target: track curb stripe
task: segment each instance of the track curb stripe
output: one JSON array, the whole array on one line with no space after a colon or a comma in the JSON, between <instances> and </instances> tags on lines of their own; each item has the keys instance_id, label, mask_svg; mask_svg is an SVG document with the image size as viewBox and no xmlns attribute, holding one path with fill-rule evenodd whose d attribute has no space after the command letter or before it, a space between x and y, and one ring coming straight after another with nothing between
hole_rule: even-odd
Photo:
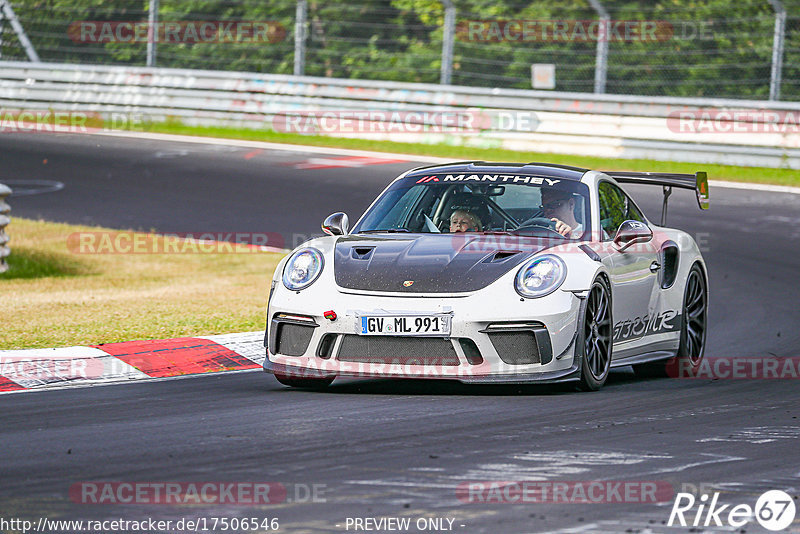
<instances>
[{"instance_id":1,"label":"track curb stripe","mask_svg":"<svg viewBox=\"0 0 800 534\"><path fill-rule=\"evenodd\" d=\"M100 345L96 347L127 363L151 377L156 378L212 372L256 368L256 364L223 346L207 339L191 338L175 338L177 339L137 341Z\"/></svg>"},{"instance_id":2,"label":"track curb stripe","mask_svg":"<svg viewBox=\"0 0 800 534\"><path fill-rule=\"evenodd\" d=\"M0 393L70 387L82 387L147 379L159 379L202 374L257 369L261 367L266 356L262 341L263 332L242 333L157 340L146 340L88 346L80 346L52 349L36 349L0 351Z\"/></svg>"},{"instance_id":3,"label":"track curb stripe","mask_svg":"<svg viewBox=\"0 0 800 534\"><path fill-rule=\"evenodd\" d=\"M0 376L0 392L16 391L25 389L24 387L3 376Z\"/></svg>"}]
</instances>

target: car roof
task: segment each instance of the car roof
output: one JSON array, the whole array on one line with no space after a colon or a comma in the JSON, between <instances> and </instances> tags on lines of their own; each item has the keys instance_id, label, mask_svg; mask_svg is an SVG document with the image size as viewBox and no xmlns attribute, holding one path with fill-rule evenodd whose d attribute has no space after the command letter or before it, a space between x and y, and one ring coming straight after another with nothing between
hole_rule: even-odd
<instances>
[{"instance_id":1,"label":"car roof","mask_svg":"<svg viewBox=\"0 0 800 534\"><path fill-rule=\"evenodd\" d=\"M417 168L407 173L406 177L435 173L487 173L492 174L499 173L508 174L531 175L579 181L588 170L576 167L539 162L525 163L492 162L478 161L466 161L435 165Z\"/></svg>"}]
</instances>

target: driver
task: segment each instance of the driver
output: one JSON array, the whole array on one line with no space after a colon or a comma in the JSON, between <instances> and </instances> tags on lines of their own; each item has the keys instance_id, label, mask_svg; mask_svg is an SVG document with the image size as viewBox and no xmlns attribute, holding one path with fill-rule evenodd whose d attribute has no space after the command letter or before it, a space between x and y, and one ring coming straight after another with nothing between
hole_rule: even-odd
<instances>
[{"instance_id":1,"label":"driver","mask_svg":"<svg viewBox=\"0 0 800 534\"><path fill-rule=\"evenodd\" d=\"M482 231L482 225L479 217L472 212L465 209L457 209L451 214L450 221L450 233L469 232L478 232Z\"/></svg>"},{"instance_id":2,"label":"driver","mask_svg":"<svg viewBox=\"0 0 800 534\"><path fill-rule=\"evenodd\" d=\"M555 223L555 231L559 233L565 237L574 239L580 237L583 233L583 225L576 220L574 210L576 203L574 198L570 192L549 188L547 189L542 189L542 203L541 207L544 217L548 218Z\"/></svg>"}]
</instances>

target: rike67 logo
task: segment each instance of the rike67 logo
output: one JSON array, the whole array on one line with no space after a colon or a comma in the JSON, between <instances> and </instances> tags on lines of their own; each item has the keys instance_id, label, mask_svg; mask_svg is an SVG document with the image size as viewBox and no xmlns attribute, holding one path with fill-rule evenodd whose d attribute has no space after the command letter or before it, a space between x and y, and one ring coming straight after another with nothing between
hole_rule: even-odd
<instances>
[{"instance_id":1,"label":"rike67 logo","mask_svg":"<svg viewBox=\"0 0 800 534\"><path fill-rule=\"evenodd\" d=\"M790 526L794 520L796 511L796 506L791 496L782 490L771 490L762 494L757 500L754 507L744 503L735 505L718 503L720 492L715 492L709 500L709 494L702 494L698 499L691 493L677 493L668 521L668 526L715 527L729 526L736 528L742 527L754 519L764 528L771 531L778 531L783 530Z\"/></svg>"}]
</instances>

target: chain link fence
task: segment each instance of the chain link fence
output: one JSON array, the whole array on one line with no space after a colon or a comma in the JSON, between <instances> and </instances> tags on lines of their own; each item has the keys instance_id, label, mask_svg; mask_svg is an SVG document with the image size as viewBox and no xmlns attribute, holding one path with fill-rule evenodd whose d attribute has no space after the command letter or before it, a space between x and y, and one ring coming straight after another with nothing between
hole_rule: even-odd
<instances>
[{"instance_id":1,"label":"chain link fence","mask_svg":"<svg viewBox=\"0 0 800 534\"><path fill-rule=\"evenodd\" d=\"M35 54L43 62L134 65L432 83L471 86L640 95L788 100L800 101L800 0L680 0L630 1L609 0L526 2L511 0L211 0L200 3L191 0L0 0L9 7L0 20L0 59L27 61L33 57L24 42L26 35ZM533 65L545 66L536 77L538 86L533 84ZM13 15L25 33L15 31Z\"/></svg>"}]
</instances>

